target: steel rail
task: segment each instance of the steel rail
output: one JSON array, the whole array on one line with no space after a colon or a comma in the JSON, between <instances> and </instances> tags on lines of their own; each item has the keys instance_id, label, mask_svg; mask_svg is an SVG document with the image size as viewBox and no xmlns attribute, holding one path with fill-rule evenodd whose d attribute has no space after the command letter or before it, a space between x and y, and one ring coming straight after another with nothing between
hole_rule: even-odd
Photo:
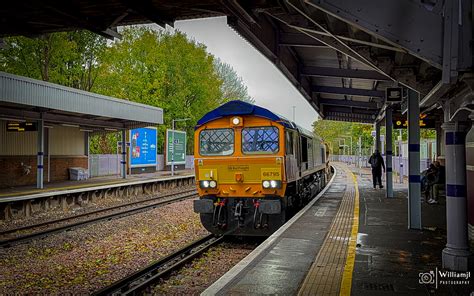
<instances>
[{"instance_id":1,"label":"steel rail","mask_svg":"<svg viewBox=\"0 0 474 296\"><path fill-rule=\"evenodd\" d=\"M212 234L198 240L146 267L102 289L97 291L92 294L97 296L102 295L135 295L149 287L152 284L165 276L178 269L207 250L211 247L223 242L225 236L216 236Z\"/></svg>"},{"instance_id":2,"label":"steel rail","mask_svg":"<svg viewBox=\"0 0 474 296\"><path fill-rule=\"evenodd\" d=\"M23 231L27 229L32 229L52 224L72 220L113 210L120 208L132 206L152 201L157 199L160 201L153 203L101 216L57 227L12 238L4 240L0 240L0 247L8 247L18 243L29 241L38 238L47 236L56 233L69 230L77 227L84 226L105 220L117 219L163 206L197 196L197 192L195 190L192 190L181 193L173 193L150 199L116 206L74 216L41 223L34 225L21 227L16 229L8 230L4 232L0 233L1 236L10 233L14 233L19 231ZM171 196L175 196L179 195L174 198L162 200L164 198Z\"/></svg>"}]
</instances>

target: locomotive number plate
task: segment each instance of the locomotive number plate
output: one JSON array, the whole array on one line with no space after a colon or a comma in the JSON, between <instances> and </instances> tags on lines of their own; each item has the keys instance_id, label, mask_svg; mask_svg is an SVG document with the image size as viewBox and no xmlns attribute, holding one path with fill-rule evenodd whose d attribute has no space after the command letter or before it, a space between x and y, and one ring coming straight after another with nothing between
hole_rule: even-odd
<instances>
[{"instance_id":1,"label":"locomotive number plate","mask_svg":"<svg viewBox=\"0 0 474 296\"><path fill-rule=\"evenodd\" d=\"M279 168L262 168L261 171L261 179L264 180L281 180L281 173Z\"/></svg>"}]
</instances>

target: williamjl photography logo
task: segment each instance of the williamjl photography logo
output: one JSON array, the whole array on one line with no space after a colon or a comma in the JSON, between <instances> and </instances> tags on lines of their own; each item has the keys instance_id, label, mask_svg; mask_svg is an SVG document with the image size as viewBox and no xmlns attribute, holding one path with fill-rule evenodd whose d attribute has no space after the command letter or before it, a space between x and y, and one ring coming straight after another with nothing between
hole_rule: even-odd
<instances>
[{"instance_id":1,"label":"williamjl photography logo","mask_svg":"<svg viewBox=\"0 0 474 296\"><path fill-rule=\"evenodd\" d=\"M469 285L471 276L470 270L469 272L459 272L438 270L438 267L433 271L419 273L419 283L427 285L435 285L437 289L439 285Z\"/></svg>"}]
</instances>

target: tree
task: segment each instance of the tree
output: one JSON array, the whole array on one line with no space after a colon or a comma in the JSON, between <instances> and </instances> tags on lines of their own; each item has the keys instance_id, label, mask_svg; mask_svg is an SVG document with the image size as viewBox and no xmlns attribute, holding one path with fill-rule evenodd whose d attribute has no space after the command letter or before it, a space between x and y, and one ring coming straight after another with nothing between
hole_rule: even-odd
<instances>
[{"instance_id":1,"label":"tree","mask_svg":"<svg viewBox=\"0 0 474 296\"><path fill-rule=\"evenodd\" d=\"M372 124L367 124L346 122L327 120L318 120L313 123L314 133L321 137L324 141L328 143L333 154L343 154L338 148L339 139L345 138L347 144L351 136L353 143L353 153L356 153L356 146L360 136L362 148L367 154L373 146L373 142L372 131L374 128ZM431 139L436 137L436 133L435 130L425 129L421 129L421 139ZM399 133L394 130L392 134L392 145L396 146ZM402 129L402 140L407 140L407 136L408 134L407 129ZM385 127L381 125L381 135L385 134ZM341 133L341 131L346 131L346 133ZM393 146L391 151L395 151Z\"/></svg>"},{"instance_id":2,"label":"tree","mask_svg":"<svg viewBox=\"0 0 474 296\"><path fill-rule=\"evenodd\" d=\"M218 58L214 60L214 67L218 75L222 81L221 91L222 93L222 97L225 101L236 100L241 100L253 104L256 102L248 93L247 85L244 84L243 80L229 64L223 62Z\"/></svg>"},{"instance_id":3,"label":"tree","mask_svg":"<svg viewBox=\"0 0 474 296\"><path fill-rule=\"evenodd\" d=\"M322 138L329 146L332 154L343 154L339 149L339 141L345 138L346 146L352 137L353 149L352 153L355 153L359 137L361 138L362 148L367 148L372 146L372 138L371 133L372 129L372 125L366 124L337 121L327 120L318 120L313 123L314 133ZM346 133L342 132L340 131L345 131Z\"/></svg>"},{"instance_id":4,"label":"tree","mask_svg":"<svg viewBox=\"0 0 474 296\"><path fill-rule=\"evenodd\" d=\"M164 124L158 127L158 147L162 148L164 144L165 130L171 127L171 119L190 118L190 121L180 122L178 128L186 130L188 137L188 152L193 152L193 136L195 123L206 113L227 100L222 97L221 88L222 83L213 67L213 56L207 53L204 46L188 39L183 33L177 32L173 33L158 31L143 27L128 27L122 33L122 40L117 41L108 48L103 56L101 68L101 73L93 90L99 93L163 108L164 112Z\"/></svg>"},{"instance_id":5,"label":"tree","mask_svg":"<svg viewBox=\"0 0 474 296\"><path fill-rule=\"evenodd\" d=\"M5 38L6 49L0 50L0 69L3 71L36 79L47 81L88 91L92 89L96 78L98 74L99 59L106 47L106 42L104 38L88 31L76 31L46 34L42 35L37 38L15 37Z\"/></svg>"}]
</instances>

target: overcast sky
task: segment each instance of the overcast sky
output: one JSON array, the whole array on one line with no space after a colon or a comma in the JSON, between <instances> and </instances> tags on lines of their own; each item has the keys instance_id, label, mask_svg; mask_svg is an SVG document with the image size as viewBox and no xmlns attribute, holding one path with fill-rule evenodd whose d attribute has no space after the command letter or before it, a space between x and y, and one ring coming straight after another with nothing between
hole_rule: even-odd
<instances>
[{"instance_id":1,"label":"overcast sky","mask_svg":"<svg viewBox=\"0 0 474 296\"><path fill-rule=\"evenodd\" d=\"M191 38L206 45L209 52L232 66L248 87L249 93L255 100L257 105L259 105L284 116L291 120L293 116L292 106L296 106L296 123L307 129L312 130L312 124L317 118L317 114L311 106L276 67L272 64L250 44L227 25L225 16L217 18L213 18L175 22L175 28L185 33Z\"/></svg>"}]
</instances>

